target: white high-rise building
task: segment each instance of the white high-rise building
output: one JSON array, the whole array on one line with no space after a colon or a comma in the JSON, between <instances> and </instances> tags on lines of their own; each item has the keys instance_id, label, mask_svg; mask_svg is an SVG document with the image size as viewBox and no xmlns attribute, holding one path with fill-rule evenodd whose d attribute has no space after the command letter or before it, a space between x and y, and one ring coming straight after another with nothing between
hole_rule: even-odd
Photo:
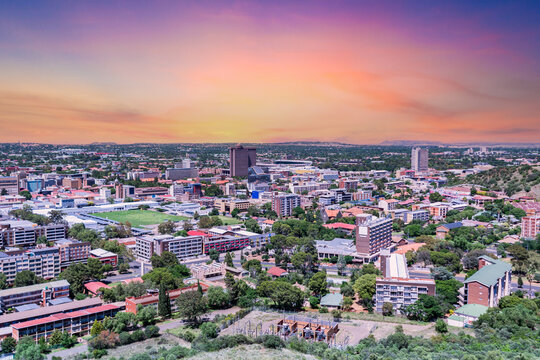
<instances>
[{"instance_id":1,"label":"white high-rise building","mask_svg":"<svg viewBox=\"0 0 540 360\"><path fill-rule=\"evenodd\" d=\"M423 172L428 171L428 150L423 148L417 147L412 149L411 158L411 169L415 171L416 172Z\"/></svg>"}]
</instances>

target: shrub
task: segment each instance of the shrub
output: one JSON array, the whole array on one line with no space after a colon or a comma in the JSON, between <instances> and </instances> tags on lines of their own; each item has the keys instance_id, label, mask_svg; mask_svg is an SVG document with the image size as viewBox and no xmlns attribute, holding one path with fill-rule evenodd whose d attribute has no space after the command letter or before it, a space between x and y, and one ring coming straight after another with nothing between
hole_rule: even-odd
<instances>
[{"instance_id":1,"label":"shrub","mask_svg":"<svg viewBox=\"0 0 540 360\"><path fill-rule=\"evenodd\" d=\"M438 333L446 333L448 332L448 328L446 323L444 320L440 319L436 320L435 329Z\"/></svg>"},{"instance_id":2,"label":"shrub","mask_svg":"<svg viewBox=\"0 0 540 360\"><path fill-rule=\"evenodd\" d=\"M310 296L309 298L309 302L312 309L317 309L320 302L319 298L318 298L314 296Z\"/></svg>"},{"instance_id":3,"label":"shrub","mask_svg":"<svg viewBox=\"0 0 540 360\"><path fill-rule=\"evenodd\" d=\"M201 334L209 338L216 338L218 334L218 328L216 324L212 322L205 322L200 326Z\"/></svg>"},{"instance_id":4,"label":"shrub","mask_svg":"<svg viewBox=\"0 0 540 360\"><path fill-rule=\"evenodd\" d=\"M153 325L150 325L145 328L144 333L146 338L150 338L159 336L159 329L157 326Z\"/></svg>"},{"instance_id":5,"label":"shrub","mask_svg":"<svg viewBox=\"0 0 540 360\"><path fill-rule=\"evenodd\" d=\"M131 337L130 333L126 332L121 332L119 335L120 344L123 345L127 345L127 344L131 343Z\"/></svg>"},{"instance_id":6,"label":"shrub","mask_svg":"<svg viewBox=\"0 0 540 360\"><path fill-rule=\"evenodd\" d=\"M259 336L256 340L256 342L261 344L265 347L267 348L276 349L283 348L285 345L284 341L278 336L276 335L262 335L264 336Z\"/></svg>"},{"instance_id":7,"label":"shrub","mask_svg":"<svg viewBox=\"0 0 540 360\"><path fill-rule=\"evenodd\" d=\"M191 331L188 330L180 334L180 338L188 342L193 342L196 337L194 333Z\"/></svg>"},{"instance_id":8,"label":"shrub","mask_svg":"<svg viewBox=\"0 0 540 360\"><path fill-rule=\"evenodd\" d=\"M136 342L141 341L145 339L145 335L143 331L141 330L135 330L131 335L131 340L132 342Z\"/></svg>"},{"instance_id":9,"label":"shrub","mask_svg":"<svg viewBox=\"0 0 540 360\"><path fill-rule=\"evenodd\" d=\"M319 310L319 313L326 313L330 312L327 310L329 309L325 307L321 307Z\"/></svg>"}]
</instances>

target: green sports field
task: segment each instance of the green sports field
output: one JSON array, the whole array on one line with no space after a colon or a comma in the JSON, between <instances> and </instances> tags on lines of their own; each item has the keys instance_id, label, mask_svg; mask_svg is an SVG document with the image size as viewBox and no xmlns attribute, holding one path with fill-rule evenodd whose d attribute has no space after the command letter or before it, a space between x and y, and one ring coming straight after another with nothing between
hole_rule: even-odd
<instances>
[{"instance_id":1,"label":"green sports field","mask_svg":"<svg viewBox=\"0 0 540 360\"><path fill-rule=\"evenodd\" d=\"M218 216L222 221L224 226L225 225L234 225L242 223L240 220L233 218L220 215Z\"/></svg>"},{"instance_id":2,"label":"green sports field","mask_svg":"<svg viewBox=\"0 0 540 360\"><path fill-rule=\"evenodd\" d=\"M134 227L142 227L146 225L152 225L159 224L167 220L178 221L189 219L181 216L170 215L165 213L161 213L156 211L144 210L127 210L125 211L118 211L97 213L91 214L95 216L112 220L125 223L127 220Z\"/></svg>"}]
</instances>

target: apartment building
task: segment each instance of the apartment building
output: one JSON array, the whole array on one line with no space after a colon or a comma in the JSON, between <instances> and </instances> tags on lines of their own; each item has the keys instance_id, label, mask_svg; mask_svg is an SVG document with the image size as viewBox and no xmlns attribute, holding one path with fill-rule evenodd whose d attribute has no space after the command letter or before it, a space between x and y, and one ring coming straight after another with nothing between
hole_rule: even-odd
<instances>
[{"instance_id":1,"label":"apartment building","mask_svg":"<svg viewBox=\"0 0 540 360\"><path fill-rule=\"evenodd\" d=\"M356 191L358 187L359 180L355 179L340 179L339 182L339 188L343 188L347 190L348 191Z\"/></svg>"},{"instance_id":2,"label":"apartment building","mask_svg":"<svg viewBox=\"0 0 540 360\"><path fill-rule=\"evenodd\" d=\"M540 232L540 214L530 216L526 216L521 219L521 237L527 239L535 239Z\"/></svg>"},{"instance_id":3,"label":"apartment building","mask_svg":"<svg viewBox=\"0 0 540 360\"><path fill-rule=\"evenodd\" d=\"M235 199L219 198L214 200L214 207L221 213L227 212L229 213L236 209L240 210L238 211L247 210L252 204L247 200Z\"/></svg>"},{"instance_id":4,"label":"apartment building","mask_svg":"<svg viewBox=\"0 0 540 360\"><path fill-rule=\"evenodd\" d=\"M430 215L428 211L426 210L415 210L417 211L412 211L408 212L405 216L405 223L408 224L414 221L428 221Z\"/></svg>"},{"instance_id":5,"label":"apartment building","mask_svg":"<svg viewBox=\"0 0 540 360\"><path fill-rule=\"evenodd\" d=\"M0 177L0 192L5 189L7 191L7 195L17 195L19 192L19 181L18 177Z\"/></svg>"},{"instance_id":6,"label":"apartment building","mask_svg":"<svg viewBox=\"0 0 540 360\"><path fill-rule=\"evenodd\" d=\"M0 252L0 272L6 275L6 281L9 283L13 283L17 273L26 270L34 272L36 275L45 279L50 279L54 278L60 274L60 256L58 248L54 247L48 247L48 248L24 250L19 250Z\"/></svg>"},{"instance_id":7,"label":"apartment building","mask_svg":"<svg viewBox=\"0 0 540 360\"><path fill-rule=\"evenodd\" d=\"M376 293L375 297L376 309L377 312L382 312L383 303L387 302L392 303L395 311L400 311L406 307L416 302L421 294L435 296L435 281L431 279L404 279L384 278L376 280Z\"/></svg>"},{"instance_id":8,"label":"apartment building","mask_svg":"<svg viewBox=\"0 0 540 360\"><path fill-rule=\"evenodd\" d=\"M62 270L68 267L69 265L79 263L86 263L88 258L90 254L90 250L91 246L90 242L82 242L74 240L67 239L56 240L55 245L59 249L60 261L60 266Z\"/></svg>"},{"instance_id":9,"label":"apartment building","mask_svg":"<svg viewBox=\"0 0 540 360\"><path fill-rule=\"evenodd\" d=\"M358 253L366 255L367 258L377 254L383 249L389 248L392 244L392 220L388 218L378 218L369 214L360 214L357 217L356 248Z\"/></svg>"},{"instance_id":10,"label":"apartment building","mask_svg":"<svg viewBox=\"0 0 540 360\"><path fill-rule=\"evenodd\" d=\"M120 306L112 304L108 304L72 312L55 314L47 317L23 322L12 325L12 336L16 341L25 336L30 336L37 340L40 338L47 338L51 336L54 331L58 330L62 332L66 332L71 335L83 336L89 334L94 321L101 321L106 317L112 317L121 310Z\"/></svg>"},{"instance_id":11,"label":"apartment building","mask_svg":"<svg viewBox=\"0 0 540 360\"><path fill-rule=\"evenodd\" d=\"M247 237L239 237L227 235L223 236L215 236L208 238L204 238L203 250L204 254L209 254L210 250L214 249L221 253L222 252L226 252L243 249L251 245L251 240Z\"/></svg>"},{"instance_id":12,"label":"apartment building","mask_svg":"<svg viewBox=\"0 0 540 360\"><path fill-rule=\"evenodd\" d=\"M416 302L421 294L434 295L436 286L434 279L410 279L405 256L402 254L391 253L387 250L382 250L380 257L380 268L384 278L376 278L375 307L377 312L382 312L383 306L385 302L392 303L394 311L400 311L406 307Z\"/></svg>"},{"instance_id":13,"label":"apartment building","mask_svg":"<svg viewBox=\"0 0 540 360\"><path fill-rule=\"evenodd\" d=\"M0 290L0 311L3 312L7 309L26 304L38 304L42 306L46 306L47 302L53 299L62 298L68 298L69 294L69 283L65 280L60 280L51 282L32 285L24 287L10 288L11 289Z\"/></svg>"},{"instance_id":14,"label":"apartment building","mask_svg":"<svg viewBox=\"0 0 540 360\"><path fill-rule=\"evenodd\" d=\"M74 190L77 189L81 189L83 184L83 182L81 178L73 178L67 177L62 179L62 186L65 188Z\"/></svg>"},{"instance_id":15,"label":"apartment building","mask_svg":"<svg viewBox=\"0 0 540 360\"><path fill-rule=\"evenodd\" d=\"M275 192L272 197L272 210L274 210L280 218L285 217L291 216L293 209L301 205L301 200L300 196L292 194L285 194L279 195Z\"/></svg>"},{"instance_id":16,"label":"apartment building","mask_svg":"<svg viewBox=\"0 0 540 360\"><path fill-rule=\"evenodd\" d=\"M0 221L0 242L2 246L30 246L34 245L39 237L44 236L50 241L52 241L66 238L68 227L64 224L52 224L41 226L26 220L8 220L4 221Z\"/></svg>"},{"instance_id":17,"label":"apartment building","mask_svg":"<svg viewBox=\"0 0 540 360\"><path fill-rule=\"evenodd\" d=\"M175 237L171 235L160 235L156 236L146 235L136 238L136 254L139 259L145 261L150 261L153 254L161 255L164 251L168 251L176 255L180 259L201 255L203 251L203 236Z\"/></svg>"},{"instance_id":18,"label":"apartment building","mask_svg":"<svg viewBox=\"0 0 540 360\"><path fill-rule=\"evenodd\" d=\"M511 275L512 267L509 263L483 255L479 257L479 270L464 281L464 288L460 288L460 299L463 304L477 304L489 307L493 307L497 306L500 299L505 296L510 295L511 287Z\"/></svg>"},{"instance_id":19,"label":"apartment building","mask_svg":"<svg viewBox=\"0 0 540 360\"><path fill-rule=\"evenodd\" d=\"M396 199L383 199L378 202L378 207L382 209L383 209L384 213L387 214L393 210L397 208L396 207L399 201Z\"/></svg>"}]
</instances>

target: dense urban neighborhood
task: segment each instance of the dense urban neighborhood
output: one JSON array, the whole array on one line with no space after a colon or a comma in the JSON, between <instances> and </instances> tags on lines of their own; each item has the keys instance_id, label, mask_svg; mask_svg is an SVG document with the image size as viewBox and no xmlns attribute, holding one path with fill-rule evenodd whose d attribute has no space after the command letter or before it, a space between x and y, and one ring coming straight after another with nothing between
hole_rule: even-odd
<instances>
[{"instance_id":1,"label":"dense urban neighborhood","mask_svg":"<svg viewBox=\"0 0 540 360\"><path fill-rule=\"evenodd\" d=\"M537 148L469 146L360 146L335 143L235 144L145 144L119 145L108 143L74 146L14 143L0 145L0 335L2 356L33 360L67 358L175 359L236 347L258 351L288 351L324 359L450 358L463 359L531 359L540 357L539 316L540 296L540 153Z\"/></svg>"}]
</instances>

